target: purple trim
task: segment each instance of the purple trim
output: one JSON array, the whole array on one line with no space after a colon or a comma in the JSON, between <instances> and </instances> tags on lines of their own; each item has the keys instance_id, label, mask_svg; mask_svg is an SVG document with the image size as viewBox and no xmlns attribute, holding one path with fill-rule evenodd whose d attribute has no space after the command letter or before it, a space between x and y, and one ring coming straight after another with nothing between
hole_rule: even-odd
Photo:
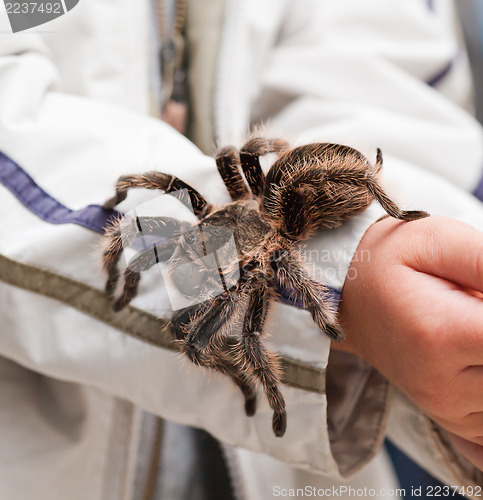
<instances>
[{"instance_id":1,"label":"purple trim","mask_svg":"<svg viewBox=\"0 0 483 500\"><path fill-rule=\"evenodd\" d=\"M64 206L43 190L16 162L0 151L0 183L10 190L25 207L46 222L54 224L62 224L71 223L79 225L98 233L103 234L110 221L114 218L120 216L120 213L114 210L107 210L98 205L90 205L82 209L74 211ZM286 289L279 289L280 301L286 304L301 308L303 307L301 299ZM336 307L340 299L341 291L336 289L330 288L331 299Z\"/></svg>"},{"instance_id":2,"label":"purple trim","mask_svg":"<svg viewBox=\"0 0 483 500\"><path fill-rule=\"evenodd\" d=\"M474 196L476 196L479 200L483 202L483 175L478 185L474 191L473 192Z\"/></svg>"},{"instance_id":3,"label":"purple trim","mask_svg":"<svg viewBox=\"0 0 483 500\"><path fill-rule=\"evenodd\" d=\"M277 290L278 295L279 293L278 301L287 305L290 305L299 308L304 309L303 302L300 296L286 289L281 287L279 283ZM330 287L328 287L330 296L329 297L334 308L337 309L339 303L341 298L341 290Z\"/></svg>"},{"instance_id":4,"label":"purple trim","mask_svg":"<svg viewBox=\"0 0 483 500\"><path fill-rule=\"evenodd\" d=\"M426 84L432 87L436 86L449 74L453 67L458 55L457 55L451 60L450 60L448 64L444 67L437 73L427 80L426 79Z\"/></svg>"},{"instance_id":5,"label":"purple trim","mask_svg":"<svg viewBox=\"0 0 483 500\"><path fill-rule=\"evenodd\" d=\"M82 209L74 211L66 207L53 198L39 186L35 182L18 164L2 152L0 152L0 183L10 190L25 207L45 221L54 224L58 224L73 223L102 234L110 220L111 220L120 214L114 210L107 210L98 205L90 205Z\"/></svg>"}]
</instances>

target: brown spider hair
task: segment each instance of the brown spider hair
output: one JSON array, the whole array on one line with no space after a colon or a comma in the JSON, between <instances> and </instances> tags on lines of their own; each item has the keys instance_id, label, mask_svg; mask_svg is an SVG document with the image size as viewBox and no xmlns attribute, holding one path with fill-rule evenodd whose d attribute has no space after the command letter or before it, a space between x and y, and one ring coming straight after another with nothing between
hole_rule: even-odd
<instances>
[{"instance_id":1,"label":"brown spider hair","mask_svg":"<svg viewBox=\"0 0 483 500\"><path fill-rule=\"evenodd\" d=\"M108 230L104 264L108 277L105 291L112 297L119 278L118 262L124 246L129 244L141 233L160 237L159 242L138 253L125 270L122 293L113 303L114 309L119 310L129 303L137 293L141 272L160 262L166 262L174 283L186 295L199 298L195 303L174 312L171 321L171 329L183 353L195 364L213 369L231 378L244 394L246 415L254 415L256 408L256 382L261 382L273 413L272 428L277 437L285 433L287 419L284 398L279 388L280 370L277 356L265 347L261 340L271 301L279 299L282 288L297 296L318 327L332 339L340 341L343 337L328 287L310 278L297 245L317 232L334 229L376 200L390 216L407 222L428 216L426 212L401 210L388 196L379 183L378 177L382 164L382 152L378 150L374 166L357 150L345 145L322 143L308 144L291 149L284 140L257 137L249 140L240 150L230 147L222 148L216 157L218 171L232 200L227 206L213 208L198 191L174 176L157 172L121 177L117 183L115 196L106 202L105 207L112 208L126 198L128 190L137 187L160 190L167 194L184 193L180 200L190 204L199 221L196 226L168 217L149 217L121 218ZM222 266L218 261L210 270L202 256L215 254L226 244L227 236L232 235L236 250ZM266 176L260 165L260 157L269 153L278 155ZM232 336L230 350L224 350L222 340L228 335ZM221 289L214 293L215 282L221 282Z\"/></svg>"}]
</instances>

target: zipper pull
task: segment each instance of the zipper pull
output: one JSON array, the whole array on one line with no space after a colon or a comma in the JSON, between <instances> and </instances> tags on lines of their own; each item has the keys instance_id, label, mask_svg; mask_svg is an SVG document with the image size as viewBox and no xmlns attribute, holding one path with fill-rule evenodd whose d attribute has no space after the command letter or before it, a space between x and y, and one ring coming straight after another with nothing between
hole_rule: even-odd
<instances>
[{"instance_id":1,"label":"zipper pull","mask_svg":"<svg viewBox=\"0 0 483 500\"><path fill-rule=\"evenodd\" d=\"M161 106L164 107L171 97L173 89L174 75L174 44L171 39L168 42L164 43L159 52L160 65L161 71L161 83L162 87L161 96Z\"/></svg>"},{"instance_id":2,"label":"zipper pull","mask_svg":"<svg viewBox=\"0 0 483 500\"><path fill-rule=\"evenodd\" d=\"M185 41L183 36L179 33L174 33L172 39L173 39L174 53L174 62L173 83L171 99L176 101L185 103L187 102L186 89L185 53Z\"/></svg>"},{"instance_id":3,"label":"zipper pull","mask_svg":"<svg viewBox=\"0 0 483 500\"><path fill-rule=\"evenodd\" d=\"M178 33L173 33L168 43L164 44L160 51L160 62L162 70L162 109L161 118L183 134L186 132L187 116L187 108L186 75L184 64L184 58L185 44L183 36Z\"/></svg>"}]
</instances>

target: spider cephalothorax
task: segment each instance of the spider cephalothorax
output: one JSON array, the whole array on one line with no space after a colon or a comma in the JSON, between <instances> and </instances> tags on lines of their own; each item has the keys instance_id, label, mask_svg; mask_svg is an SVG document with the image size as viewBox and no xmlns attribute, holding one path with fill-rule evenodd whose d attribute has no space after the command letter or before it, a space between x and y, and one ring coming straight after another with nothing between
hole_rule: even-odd
<instances>
[{"instance_id":1,"label":"spider cephalothorax","mask_svg":"<svg viewBox=\"0 0 483 500\"><path fill-rule=\"evenodd\" d=\"M375 167L359 152L347 146L322 143L310 144L292 149L284 141L253 138L238 151L230 147L220 151L216 159L218 170L232 199L231 203L215 210L197 191L176 177L157 172L121 177L116 186L116 195L104 205L110 209L126 198L128 190L136 187L161 190L168 194L183 191L184 202L189 202L199 220L196 226L167 217L147 217L121 218L108 231L103 263L108 275L106 292L112 297L119 278L118 261L125 245L129 246L140 233L161 238L131 260L125 272L122 294L112 303L115 310L122 309L136 295L141 273L159 262L166 262L173 282L182 294L196 299L192 304L174 312L170 324L182 351L196 364L214 369L232 378L244 394L246 415L254 415L256 407L255 389L257 381L262 384L273 412L273 429L276 436L282 436L286 428L285 402L279 388L280 374L277 357L266 348L261 339L271 301L276 299L281 288L297 295L320 329L335 341L343 338L327 287L309 277L297 245L318 230L333 229L377 199L390 216L407 221L426 217L428 213L417 211L402 211L385 193L377 180L383 157L378 149ZM275 152L278 156L266 176L260 167L259 156ZM229 333L235 338L230 351L223 349L220 340Z\"/></svg>"}]
</instances>

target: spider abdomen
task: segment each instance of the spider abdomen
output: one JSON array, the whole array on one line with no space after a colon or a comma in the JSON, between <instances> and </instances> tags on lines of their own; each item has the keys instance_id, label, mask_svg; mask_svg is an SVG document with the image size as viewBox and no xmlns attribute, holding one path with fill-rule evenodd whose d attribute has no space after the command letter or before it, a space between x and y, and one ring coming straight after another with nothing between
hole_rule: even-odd
<instances>
[{"instance_id":1,"label":"spider abdomen","mask_svg":"<svg viewBox=\"0 0 483 500\"><path fill-rule=\"evenodd\" d=\"M305 239L317 230L336 228L346 219L367 207L373 199L367 187L367 179L376 174L376 170L361 153L347 146L323 143L298 147L280 156L267 174L263 202L263 208L271 219L275 221L285 235L291 239L298 240Z\"/></svg>"}]
</instances>

